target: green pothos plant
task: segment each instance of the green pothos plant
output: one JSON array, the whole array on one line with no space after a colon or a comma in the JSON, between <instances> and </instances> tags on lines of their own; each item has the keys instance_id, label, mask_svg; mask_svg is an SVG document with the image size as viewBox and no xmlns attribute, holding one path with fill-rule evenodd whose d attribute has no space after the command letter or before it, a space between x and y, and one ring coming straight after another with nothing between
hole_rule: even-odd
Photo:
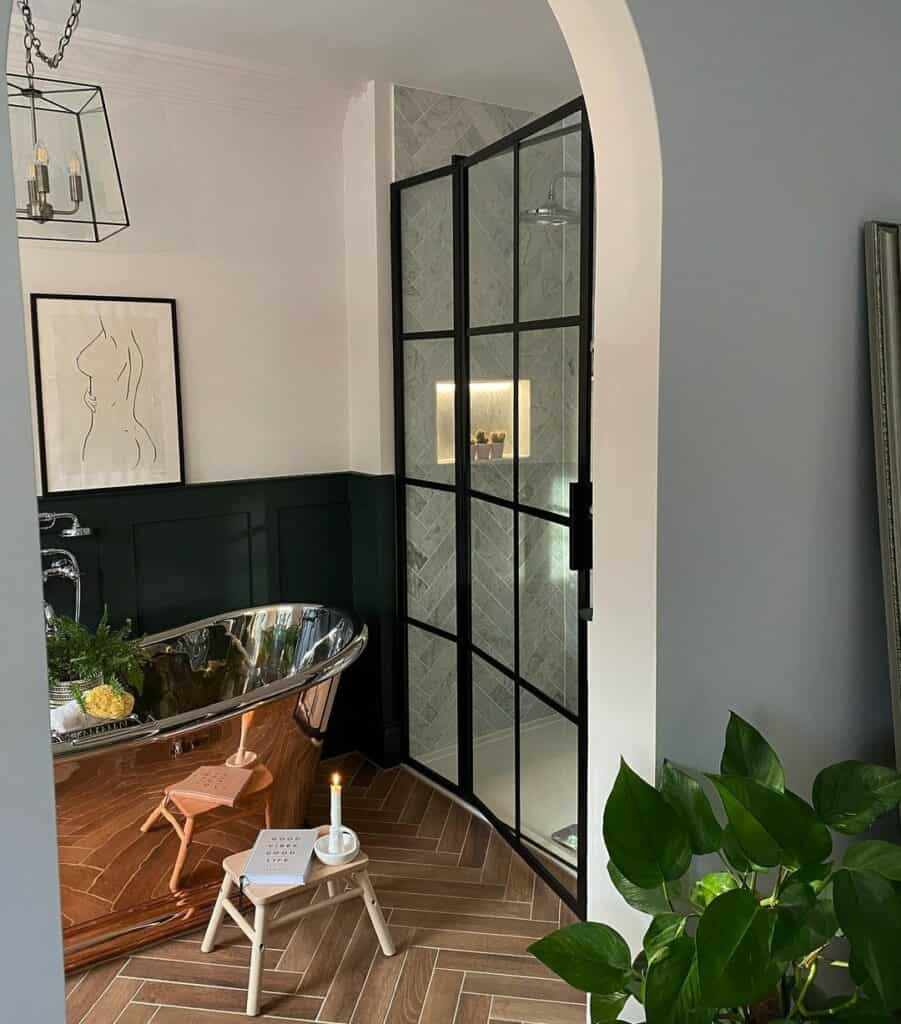
<instances>
[{"instance_id":1,"label":"green pothos plant","mask_svg":"<svg viewBox=\"0 0 901 1024\"><path fill-rule=\"evenodd\" d=\"M530 951L569 984L589 994L592 1022L616 1021L631 998L642 1004L647 1024L756 1024L775 1020L819 1024L889 1024L901 1008L901 847L886 841L859 838L834 860L832 832L858 837L901 801L901 775L888 767L848 760L823 769L815 779L811 804L786 788L783 766L774 750L754 727L733 713L728 724L720 772L706 776L721 801L723 814L718 817L701 782L671 763L664 763L656 789L622 763L605 809L603 826L611 879L629 906L650 916L641 951L634 957L623 937L606 924L587 922L564 928L531 945ZM831 973L839 976L841 994L826 995L818 983ZM696 855L715 871L691 871Z\"/></svg>"}]
</instances>

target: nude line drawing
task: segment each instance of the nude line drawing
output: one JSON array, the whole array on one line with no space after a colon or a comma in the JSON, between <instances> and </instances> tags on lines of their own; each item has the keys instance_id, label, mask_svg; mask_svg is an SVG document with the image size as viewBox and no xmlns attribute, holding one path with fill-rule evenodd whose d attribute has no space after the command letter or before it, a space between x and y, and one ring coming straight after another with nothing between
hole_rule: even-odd
<instances>
[{"instance_id":1,"label":"nude line drawing","mask_svg":"<svg viewBox=\"0 0 901 1024\"><path fill-rule=\"evenodd\" d=\"M158 448L148 429L139 418L136 408L144 373L144 355L134 330L129 330L128 340L121 344L114 335L106 329L102 318L98 314L99 332L76 354L75 367L89 381L82 400L90 413L90 421L81 444L81 462L89 469L99 472L120 469L136 470L144 463L156 464L158 457Z\"/></svg>"}]
</instances>

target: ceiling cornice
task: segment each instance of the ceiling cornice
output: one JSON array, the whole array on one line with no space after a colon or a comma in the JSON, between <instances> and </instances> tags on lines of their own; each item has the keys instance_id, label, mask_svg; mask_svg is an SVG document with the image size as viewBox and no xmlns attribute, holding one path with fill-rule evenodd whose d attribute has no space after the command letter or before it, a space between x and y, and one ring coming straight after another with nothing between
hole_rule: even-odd
<instances>
[{"instance_id":1,"label":"ceiling cornice","mask_svg":"<svg viewBox=\"0 0 901 1024\"><path fill-rule=\"evenodd\" d=\"M354 84L333 73L313 68L305 61L303 71L246 61L206 51L157 43L79 27L59 69L54 72L38 64L38 76L90 83L129 97L150 97L170 103L207 103L232 109L246 107L280 111L301 110L319 97L323 88L347 95ZM24 57L13 21L9 47L7 69L9 73L23 74ZM56 38L61 30L44 24L40 33L45 40ZM318 86L312 97L309 86Z\"/></svg>"}]
</instances>

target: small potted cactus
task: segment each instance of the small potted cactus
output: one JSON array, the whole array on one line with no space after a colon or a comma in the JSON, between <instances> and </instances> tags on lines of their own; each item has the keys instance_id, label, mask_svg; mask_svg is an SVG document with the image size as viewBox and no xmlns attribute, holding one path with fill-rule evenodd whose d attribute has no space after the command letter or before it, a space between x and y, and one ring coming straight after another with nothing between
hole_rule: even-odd
<instances>
[{"instance_id":1,"label":"small potted cactus","mask_svg":"<svg viewBox=\"0 0 901 1024\"><path fill-rule=\"evenodd\" d=\"M503 430L492 431L490 435L490 458L494 460L502 459L507 432Z\"/></svg>"},{"instance_id":2,"label":"small potted cactus","mask_svg":"<svg viewBox=\"0 0 901 1024\"><path fill-rule=\"evenodd\" d=\"M477 461L489 460L491 449L489 432L483 429L476 429L474 436L475 443L472 453L473 459Z\"/></svg>"}]
</instances>

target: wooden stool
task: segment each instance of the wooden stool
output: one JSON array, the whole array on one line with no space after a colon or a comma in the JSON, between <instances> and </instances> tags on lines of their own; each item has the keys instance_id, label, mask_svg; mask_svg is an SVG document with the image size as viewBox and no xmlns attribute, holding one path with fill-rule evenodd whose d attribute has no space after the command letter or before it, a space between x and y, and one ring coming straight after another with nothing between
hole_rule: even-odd
<instances>
[{"instance_id":1,"label":"wooden stool","mask_svg":"<svg viewBox=\"0 0 901 1024\"><path fill-rule=\"evenodd\" d=\"M206 953L213 951L224 914L228 914L250 941L251 949L246 1012L251 1017L259 1014L263 958L270 907L305 888L327 883L328 898L277 918L278 927L312 913L357 898L362 898L384 955L391 956L395 953L394 945L366 869L368 857L361 851L353 861L341 866L325 866L314 857L310 867L308 881L303 886L271 886L254 884L244 887L244 894L254 907L253 926L229 899L232 889L240 884L241 874L251 850L229 856L223 861L224 879L200 949ZM357 884L346 890L339 883L349 877Z\"/></svg>"},{"instance_id":2,"label":"wooden stool","mask_svg":"<svg viewBox=\"0 0 901 1024\"><path fill-rule=\"evenodd\" d=\"M214 799L203 799L182 795L177 792L179 783L166 788L161 802L141 826L140 831L146 834L161 816L169 823L180 839L180 845L169 883L170 892L174 893L178 891L181 875L193 836L196 819L204 814L229 805ZM265 827L270 828L270 791L273 784L273 775L264 765L258 764L253 770L253 775L242 792L236 807L239 807L252 797L261 795L264 801L263 813ZM184 816L183 824L176 819L169 807L170 803Z\"/></svg>"}]
</instances>

